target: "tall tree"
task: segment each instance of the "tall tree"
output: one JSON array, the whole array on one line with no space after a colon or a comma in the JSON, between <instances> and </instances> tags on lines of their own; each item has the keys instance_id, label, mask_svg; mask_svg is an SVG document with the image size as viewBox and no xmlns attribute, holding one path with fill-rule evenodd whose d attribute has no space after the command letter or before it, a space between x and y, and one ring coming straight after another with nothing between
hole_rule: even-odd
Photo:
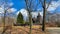
<instances>
[{"instance_id":1,"label":"tall tree","mask_svg":"<svg viewBox=\"0 0 60 34\"><path fill-rule=\"evenodd\" d=\"M6 15L8 11L6 11L12 7L13 6L9 5L10 0L9 1L7 0L0 0L0 8L2 8L3 9L1 13L4 14L3 23L3 30L2 34L4 34L7 28L8 29L8 27L6 27L5 22L6 24L5 20L6 21L5 17L6 19ZM10 28L11 24L10 26L8 25L6 25L9 26ZM11 33L11 32L10 31L10 33Z\"/></svg>"},{"instance_id":2,"label":"tall tree","mask_svg":"<svg viewBox=\"0 0 60 34\"><path fill-rule=\"evenodd\" d=\"M40 4L41 3L43 10L43 18L42 27L42 31L45 31L45 22L46 12L49 7L49 5L50 5L52 0L51 0L48 2L47 3L48 0L39 0ZM48 3L47 5L45 4Z\"/></svg>"},{"instance_id":3,"label":"tall tree","mask_svg":"<svg viewBox=\"0 0 60 34\"><path fill-rule=\"evenodd\" d=\"M39 4L34 2L38 0L25 0L26 6L26 10L27 8L29 18L30 28L30 34L31 34L32 28L32 17L31 13L32 11L36 11L38 6L38 5Z\"/></svg>"},{"instance_id":4,"label":"tall tree","mask_svg":"<svg viewBox=\"0 0 60 34\"><path fill-rule=\"evenodd\" d=\"M30 28L30 34L31 34L32 28L32 19L31 12L33 11L37 11L39 4L39 0L25 0L26 6L27 11L28 9L29 16Z\"/></svg>"},{"instance_id":5,"label":"tall tree","mask_svg":"<svg viewBox=\"0 0 60 34\"><path fill-rule=\"evenodd\" d=\"M32 28L32 20L31 11L31 7L32 3L31 5L32 0L25 0L27 10L29 14L28 17L29 15L29 20L30 26L30 30L29 34L31 34Z\"/></svg>"}]
</instances>

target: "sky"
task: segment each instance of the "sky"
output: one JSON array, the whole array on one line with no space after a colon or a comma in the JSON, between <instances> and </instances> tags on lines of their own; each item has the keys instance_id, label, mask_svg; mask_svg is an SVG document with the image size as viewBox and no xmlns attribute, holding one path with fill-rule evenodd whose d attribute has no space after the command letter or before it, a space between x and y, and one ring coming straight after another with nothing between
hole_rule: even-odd
<instances>
[{"instance_id":1,"label":"sky","mask_svg":"<svg viewBox=\"0 0 60 34\"><path fill-rule=\"evenodd\" d=\"M52 1L48 9L46 9L52 13L56 12L59 13L60 13L60 0L56 0ZM12 6L18 10L15 12L19 12L20 10L25 8L25 4L24 0L13 0L11 1L15 4ZM37 10L41 10L42 9L40 4L38 8L37 9ZM47 1L48 3L48 0ZM22 13L23 13L23 12L22 11ZM41 13L42 13L42 12L41 11Z\"/></svg>"},{"instance_id":2,"label":"sky","mask_svg":"<svg viewBox=\"0 0 60 34\"><path fill-rule=\"evenodd\" d=\"M55 0L51 2L51 4L47 10L51 12L56 12L56 10L59 14L60 10L60 3L59 5L60 1L60 0ZM23 0L11 0L13 4L13 8L17 9L16 13L17 12L20 11L20 10L25 8L25 1ZM39 9L40 11L41 7L39 5L39 8L37 10ZM47 1L48 1L49 0L47 0Z\"/></svg>"},{"instance_id":3,"label":"sky","mask_svg":"<svg viewBox=\"0 0 60 34\"><path fill-rule=\"evenodd\" d=\"M21 8L25 8L25 4L24 0L13 0L11 1L15 4L12 6L18 10L23 9Z\"/></svg>"},{"instance_id":4,"label":"sky","mask_svg":"<svg viewBox=\"0 0 60 34\"><path fill-rule=\"evenodd\" d=\"M20 11L24 16L25 18L27 16L27 12L25 11L28 11L24 8L26 7L25 2L24 0L11 0L8 2L8 6L13 6L9 9L8 10L9 13L13 13L18 14ZM60 13L60 0L55 0L50 3L52 4L50 4L48 9L46 10L49 11L50 13L54 13L55 12ZM41 10L40 14L41 14L42 17L43 15L43 13L42 8L40 3L39 5L36 12L32 12L34 13L32 14L37 16L37 11ZM0 13L3 13L4 7L4 5L1 5L0 9ZM33 2L36 3L36 2L37 1ZM47 7L47 2L46 5ZM2 0L2 1L3 1L4 0ZM47 1L48 3L48 0ZM0 3L0 4L1 4L2 3ZM0 1L1 2L1 0Z\"/></svg>"}]
</instances>

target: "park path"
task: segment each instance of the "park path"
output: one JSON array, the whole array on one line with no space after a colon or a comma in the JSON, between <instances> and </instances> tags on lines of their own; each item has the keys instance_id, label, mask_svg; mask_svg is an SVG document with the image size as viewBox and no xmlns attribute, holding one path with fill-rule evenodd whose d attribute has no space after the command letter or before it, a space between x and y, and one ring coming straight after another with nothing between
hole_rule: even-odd
<instances>
[{"instance_id":1,"label":"park path","mask_svg":"<svg viewBox=\"0 0 60 34\"><path fill-rule=\"evenodd\" d=\"M59 28L55 27L50 27L52 28L45 28L48 30L46 31L50 33L48 34L60 34L60 26Z\"/></svg>"}]
</instances>

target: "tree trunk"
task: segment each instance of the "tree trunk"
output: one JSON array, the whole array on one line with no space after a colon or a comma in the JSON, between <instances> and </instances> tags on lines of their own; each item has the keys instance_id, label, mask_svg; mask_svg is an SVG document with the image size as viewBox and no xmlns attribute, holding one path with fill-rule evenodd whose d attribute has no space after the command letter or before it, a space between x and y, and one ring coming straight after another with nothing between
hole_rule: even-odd
<instances>
[{"instance_id":1,"label":"tree trunk","mask_svg":"<svg viewBox=\"0 0 60 34\"><path fill-rule=\"evenodd\" d=\"M5 22L6 14L6 10L4 10L4 14L3 23L3 30L2 34L6 33L5 32Z\"/></svg>"},{"instance_id":2,"label":"tree trunk","mask_svg":"<svg viewBox=\"0 0 60 34\"><path fill-rule=\"evenodd\" d=\"M46 7L45 9L46 6L45 1L47 0L44 0L43 12L43 18L42 27L42 31L45 31L45 21L46 11Z\"/></svg>"},{"instance_id":3,"label":"tree trunk","mask_svg":"<svg viewBox=\"0 0 60 34\"><path fill-rule=\"evenodd\" d=\"M32 17L30 11L29 14L29 20L30 26L30 30L29 34L31 34L32 30Z\"/></svg>"}]
</instances>

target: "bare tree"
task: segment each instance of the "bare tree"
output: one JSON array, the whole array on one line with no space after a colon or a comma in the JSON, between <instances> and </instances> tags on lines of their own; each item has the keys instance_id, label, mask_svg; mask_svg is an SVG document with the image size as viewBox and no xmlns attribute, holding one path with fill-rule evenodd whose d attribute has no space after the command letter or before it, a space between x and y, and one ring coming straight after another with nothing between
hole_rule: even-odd
<instances>
[{"instance_id":1,"label":"bare tree","mask_svg":"<svg viewBox=\"0 0 60 34\"><path fill-rule=\"evenodd\" d=\"M25 0L27 9L29 14L29 18L30 26L30 33L28 34L31 34L32 28L32 21L31 10L31 4L32 0L28 1L30 0Z\"/></svg>"},{"instance_id":2,"label":"bare tree","mask_svg":"<svg viewBox=\"0 0 60 34\"><path fill-rule=\"evenodd\" d=\"M5 24L6 22L5 23L6 19L4 18L6 18L7 10L11 8L13 6L9 6L8 3L10 1L6 0L0 0L0 1L4 1L2 2L1 3L0 7L4 8L3 9L3 13L1 14L4 14L3 23L3 30L2 34L6 33L5 32L8 28L8 27L7 28ZM10 27L11 26L7 25L8 26Z\"/></svg>"},{"instance_id":3,"label":"bare tree","mask_svg":"<svg viewBox=\"0 0 60 34\"><path fill-rule=\"evenodd\" d=\"M60 14L57 13L55 14L50 15L50 19L49 20L50 22L55 24L56 25L60 27Z\"/></svg>"},{"instance_id":4,"label":"bare tree","mask_svg":"<svg viewBox=\"0 0 60 34\"><path fill-rule=\"evenodd\" d=\"M42 31L45 31L45 22L46 12L49 7L49 5L50 5L52 0L49 1L46 8L46 1L48 0L40 0L38 1L42 4L43 12L43 16L42 27Z\"/></svg>"},{"instance_id":5,"label":"bare tree","mask_svg":"<svg viewBox=\"0 0 60 34\"><path fill-rule=\"evenodd\" d=\"M27 9L29 16L28 14L29 18L30 28L30 33L28 34L31 34L32 28L32 17L31 12L37 10L38 3L36 4L33 2L37 0L25 0L26 5L26 9Z\"/></svg>"}]
</instances>

